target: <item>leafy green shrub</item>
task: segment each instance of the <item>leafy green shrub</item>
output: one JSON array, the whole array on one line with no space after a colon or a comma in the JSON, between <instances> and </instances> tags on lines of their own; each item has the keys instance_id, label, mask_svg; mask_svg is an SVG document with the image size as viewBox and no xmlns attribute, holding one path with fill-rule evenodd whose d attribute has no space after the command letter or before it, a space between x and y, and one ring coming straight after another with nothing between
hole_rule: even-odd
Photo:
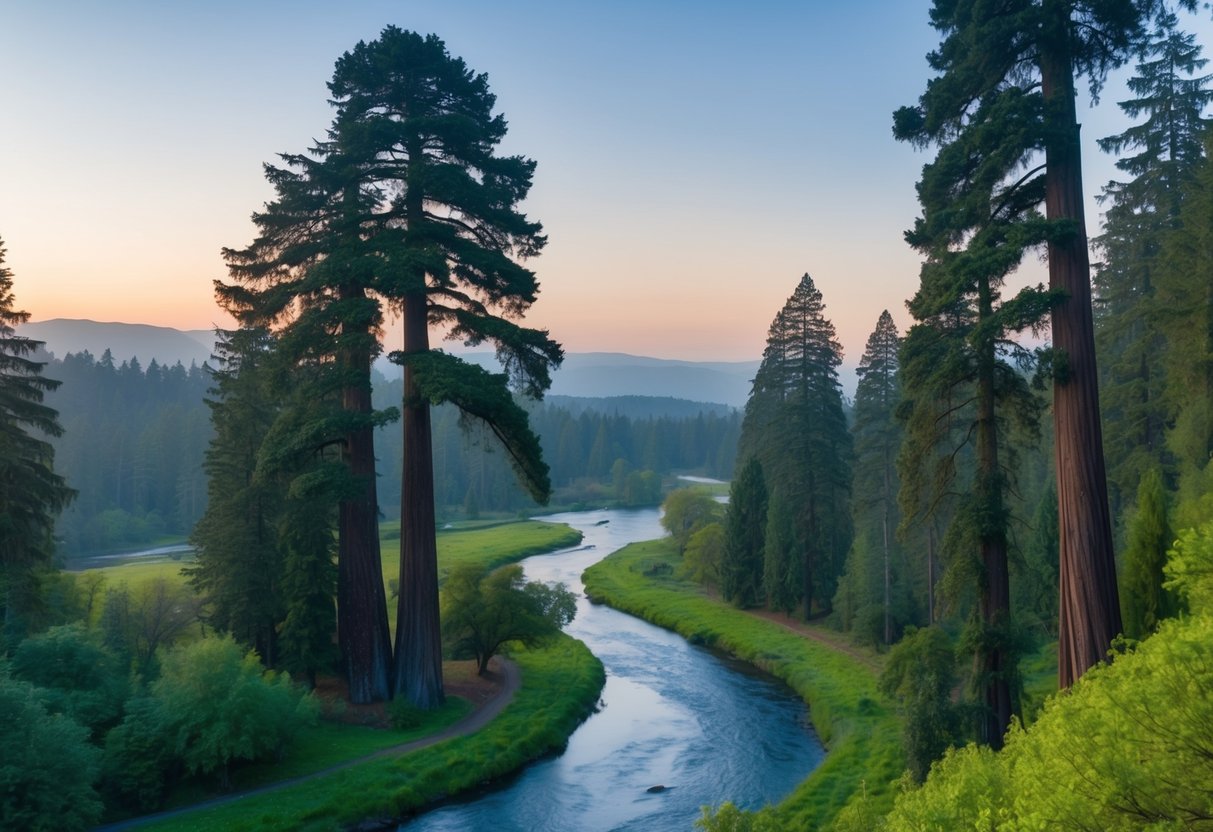
<instances>
[{"instance_id":1,"label":"leafy green shrub","mask_svg":"<svg viewBox=\"0 0 1213 832\"><path fill-rule=\"evenodd\" d=\"M168 745L161 713L155 700L145 696L132 699L126 704L126 715L122 722L106 734L102 770L102 790L110 803L129 807L142 812L152 811L160 807L174 773L182 766Z\"/></svg>"},{"instance_id":2,"label":"leafy green shrub","mask_svg":"<svg viewBox=\"0 0 1213 832\"><path fill-rule=\"evenodd\" d=\"M209 637L164 654L160 677L151 687L168 744L190 773L217 773L221 786L227 787L230 762L278 756L302 724L314 720L320 707L314 697L304 694L286 675L264 670L255 652L247 652L229 636Z\"/></svg>"},{"instance_id":3,"label":"leafy green shrub","mask_svg":"<svg viewBox=\"0 0 1213 832\"><path fill-rule=\"evenodd\" d=\"M41 689L40 696L50 712L67 714L99 736L107 728L117 723L122 713L122 706L128 690L126 674L113 657L99 646L81 624L52 627L46 633L23 640L14 651L11 664L12 675Z\"/></svg>"},{"instance_id":4,"label":"leafy green shrub","mask_svg":"<svg viewBox=\"0 0 1213 832\"><path fill-rule=\"evenodd\" d=\"M0 667L0 770L0 828L36 832L54 832L91 828L100 817L102 805L93 786L98 772L97 750L87 743L89 731L65 714L50 714L42 702L40 692L33 686L10 677Z\"/></svg>"},{"instance_id":5,"label":"leafy green shrub","mask_svg":"<svg viewBox=\"0 0 1213 832\"><path fill-rule=\"evenodd\" d=\"M1098 829L1108 832L1207 828L1213 805L1213 696L1213 618L1206 614L1188 619L1163 621L1157 633L1109 664L1089 670L1069 692L1051 697L1036 723L1026 730L1014 726L1002 753L971 747L950 753L934 767L923 788L904 792L897 800L887 828L901 830L980 828L1001 830Z\"/></svg>"}]
</instances>

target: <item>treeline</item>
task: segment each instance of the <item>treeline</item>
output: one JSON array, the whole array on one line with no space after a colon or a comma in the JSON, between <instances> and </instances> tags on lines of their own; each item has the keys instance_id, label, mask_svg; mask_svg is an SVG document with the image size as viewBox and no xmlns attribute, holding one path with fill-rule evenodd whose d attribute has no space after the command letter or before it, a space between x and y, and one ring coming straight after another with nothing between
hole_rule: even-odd
<instances>
[{"instance_id":1,"label":"treeline","mask_svg":"<svg viewBox=\"0 0 1213 832\"><path fill-rule=\"evenodd\" d=\"M526 406L532 428L538 435L545 460L550 468L554 503L559 506L608 501L631 505L654 505L661 500L660 480L678 471L728 480L731 475L742 418L736 411L719 412L707 406L690 416L653 416L637 418L601 410L582 409L577 414L563 405L530 402ZM495 449L485 428L465 422L453 406L438 406L433 410L433 445L436 506L440 518L476 516L483 512L518 512L534 509L534 502L517 481L506 454ZM380 483L381 505L386 517L397 517L399 510L400 456L401 433L395 424L378 429L375 442L379 459L389 461ZM399 381L375 386L376 406L385 407L397 400L401 390Z\"/></svg>"},{"instance_id":2,"label":"treeline","mask_svg":"<svg viewBox=\"0 0 1213 832\"><path fill-rule=\"evenodd\" d=\"M57 552L65 558L151 544L164 537L187 537L207 506L203 456L214 432L205 400L215 382L208 366L161 365L153 359L145 368L136 357L117 362L108 350L98 359L87 352L46 359L45 376L63 382L45 401L60 413L64 434L54 440L57 467L78 495L56 521ZM645 397L628 397L622 406L641 413L687 412L682 416L650 415L640 418L606 411L612 399L594 400L595 409L569 407L580 400L566 399L559 407L543 402L529 404L530 417L552 471L556 503L563 505L599 499L649 505L660 500L660 493L646 489L645 470L663 478L673 472L689 472L726 479L731 475L741 416L727 408L671 400L646 404ZM518 483L506 458L470 425L462 424L453 405L434 408L435 484L439 516L447 519L488 512L517 513L535 505ZM398 423L377 428L381 510L387 519L399 517L401 436ZM399 403L401 383L380 378L374 389L377 408Z\"/></svg>"},{"instance_id":3,"label":"treeline","mask_svg":"<svg viewBox=\"0 0 1213 832\"><path fill-rule=\"evenodd\" d=\"M213 431L203 397L213 382L206 367L164 366L152 359L145 369L136 357L117 363L108 349L97 359L87 351L50 360L43 372L62 384L47 396L46 403L59 412L64 434L54 440L56 467L78 495L57 520L55 532L60 555L66 558L150 543L163 536L185 537L206 508L206 479L200 463Z\"/></svg>"}]
</instances>

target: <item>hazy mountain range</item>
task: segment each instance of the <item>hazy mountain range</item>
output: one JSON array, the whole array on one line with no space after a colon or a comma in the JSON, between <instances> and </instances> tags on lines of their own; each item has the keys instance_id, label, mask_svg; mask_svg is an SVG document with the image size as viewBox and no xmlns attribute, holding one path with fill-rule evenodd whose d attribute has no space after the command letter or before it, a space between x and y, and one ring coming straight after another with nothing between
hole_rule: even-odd
<instances>
[{"instance_id":1,"label":"hazy mountain range","mask_svg":"<svg viewBox=\"0 0 1213 832\"><path fill-rule=\"evenodd\" d=\"M698 362L662 359L617 353L570 353L553 377L551 395L584 398L606 398L624 396L651 396L744 407L759 362ZM210 330L184 330L140 324L94 322L90 320L53 319L21 325L18 333L45 342L47 350L58 358L86 350L99 358L108 347L116 363L136 357L145 368L152 359L169 366L179 361L185 366L210 360L215 335ZM494 369L496 362L491 352L464 353L464 358ZM400 371L383 359L376 366L388 377Z\"/></svg>"}]
</instances>

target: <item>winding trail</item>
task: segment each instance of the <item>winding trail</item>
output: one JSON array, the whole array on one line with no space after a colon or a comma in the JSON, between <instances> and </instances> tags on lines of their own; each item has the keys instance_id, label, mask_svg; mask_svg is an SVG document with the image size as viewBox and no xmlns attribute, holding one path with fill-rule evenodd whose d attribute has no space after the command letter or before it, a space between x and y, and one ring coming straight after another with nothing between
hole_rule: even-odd
<instances>
[{"instance_id":1,"label":"winding trail","mask_svg":"<svg viewBox=\"0 0 1213 832\"><path fill-rule=\"evenodd\" d=\"M97 827L95 832L114 832L136 828L148 824L198 811L231 804L250 796L265 794L320 778L357 765L389 757L399 756L478 731L498 716L513 699L521 684L521 675L516 664L502 657L497 657L494 662L502 677L502 686L493 696L476 706L475 710L459 721L439 732L336 764L318 771L255 788L229 794L179 808L141 816Z\"/></svg>"}]
</instances>

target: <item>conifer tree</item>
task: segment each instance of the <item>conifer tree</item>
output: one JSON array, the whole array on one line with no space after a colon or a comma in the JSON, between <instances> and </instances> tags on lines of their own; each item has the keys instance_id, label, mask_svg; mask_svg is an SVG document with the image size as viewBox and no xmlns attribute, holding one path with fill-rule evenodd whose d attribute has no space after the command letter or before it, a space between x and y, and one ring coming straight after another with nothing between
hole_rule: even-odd
<instances>
[{"instance_id":1,"label":"conifer tree","mask_svg":"<svg viewBox=\"0 0 1213 832\"><path fill-rule=\"evenodd\" d=\"M1172 616L1176 611L1172 596L1163 586L1164 579L1163 568L1167 559L1167 552L1175 542L1168 515L1167 497L1159 469L1151 469L1142 479L1138 491L1135 509L1128 525L1121 593L1125 636L1139 640L1151 634L1162 619Z\"/></svg>"},{"instance_id":2,"label":"conifer tree","mask_svg":"<svg viewBox=\"0 0 1213 832\"><path fill-rule=\"evenodd\" d=\"M387 699L391 694L391 646L379 549L374 428L396 417L394 411L375 412L371 404L371 362L381 349L377 337L383 316L377 297L385 257L375 233L381 192L363 181L360 161L344 153L338 135L331 129L328 141L317 143L309 155L281 155L286 167L266 166L266 177L275 186L276 198L252 218L260 231L256 240L244 250L224 249L233 283L215 282L220 303L247 327L277 327L276 346L282 361L307 373L310 392L299 396L298 379L290 384L302 412L283 411L278 417L290 420L295 430L274 433L291 450L316 453L327 447L339 447L349 480L338 496L338 639L351 702L362 703ZM339 408L315 409L317 402L339 402ZM310 447L300 449L300 437L306 437Z\"/></svg>"},{"instance_id":3,"label":"conifer tree","mask_svg":"<svg viewBox=\"0 0 1213 832\"><path fill-rule=\"evenodd\" d=\"M208 507L190 535L197 552L196 562L184 570L193 585L208 602L207 618L212 626L253 647L267 664L273 665L277 652L277 629L283 613L280 589L281 561L276 527L284 498L279 487L255 477L262 442L277 415L278 407L270 384L268 368L272 339L267 330L246 328L220 332L212 397L206 401L211 410L214 435L203 464L208 478Z\"/></svg>"},{"instance_id":4,"label":"conifer tree","mask_svg":"<svg viewBox=\"0 0 1213 832\"><path fill-rule=\"evenodd\" d=\"M774 609L790 614L794 611L801 595L802 567L799 561L801 547L797 539L794 519L790 506L776 489L770 496L767 514L763 551L763 588L768 604Z\"/></svg>"},{"instance_id":5,"label":"conifer tree","mask_svg":"<svg viewBox=\"0 0 1213 832\"><path fill-rule=\"evenodd\" d=\"M725 517L724 550L720 566L720 587L723 598L743 608L759 605L763 600L763 576L768 505L768 495L761 464L756 457L751 457L741 468L730 488L730 498Z\"/></svg>"},{"instance_id":6,"label":"conifer tree","mask_svg":"<svg viewBox=\"0 0 1213 832\"><path fill-rule=\"evenodd\" d=\"M1022 248L1043 245L1047 252L1051 289L1057 298L1051 314L1057 478L1061 540L1060 548L1059 681L1064 688L1104 656L1112 640L1121 630L1102 449L1091 303L1090 274L1081 183L1081 156L1076 108L1076 78L1086 77L1097 93L1108 70L1124 62L1141 31L1142 19L1151 2L1138 5L1128 0L1020 0L994 5L978 0L935 0L930 16L932 25L942 33L942 44L927 57L937 76L916 105L895 113L895 135L920 145L939 144L941 158L952 147L953 182L963 181L966 166L978 168L993 160L1006 176L1017 198L1031 194L1045 207L1045 228L1029 212L1007 227L1010 245ZM945 189L921 195L942 207L950 196ZM985 214L1002 212L995 202L984 207Z\"/></svg>"},{"instance_id":7,"label":"conifer tree","mask_svg":"<svg viewBox=\"0 0 1213 832\"><path fill-rule=\"evenodd\" d=\"M17 335L14 328L30 319L28 313L15 308L13 273L5 265L5 246L0 239L0 606L0 623L6 636L21 636L39 603L38 572L50 565L53 552L52 534L56 515L69 503L75 493L54 470L54 450L46 438L61 435L57 412L42 402L46 393L55 389L60 383L42 376L43 364L30 357L42 343Z\"/></svg>"},{"instance_id":8,"label":"conifer tree","mask_svg":"<svg viewBox=\"0 0 1213 832\"><path fill-rule=\"evenodd\" d=\"M851 437L846 424L837 372L842 353L832 324L825 316L824 298L806 273L771 325L766 346L745 411L737 458L756 457L761 463L768 490L779 490L795 517L796 537L802 548L799 600L803 601L806 618L817 608L828 612L851 540L850 490Z\"/></svg>"},{"instance_id":9,"label":"conifer tree","mask_svg":"<svg viewBox=\"0 0 1213 832\"><path fill-rule=\"evenodd\" d=\"M898 525L896 456L901 443L901 427L894 415L901 396L898 352L900 347L900 338L890 312L883 310L868 340L857 370L858 380L855 400L853 429L855 455L853 495L857 530L876 539L881 560L883 627L883 643L891 644L894 636L893 603L893 563L896 547L895 532Z\"/></svg>"},{"instance_id":10,"label":"conifer tree","mask_svg":"<svg viewBox=\"0 0 1213 832\"><path fill-rule=\"evenodd\" d=\"M1094 275L1096 340L1100 355L1109 479L1114 509L1128 503L1146 469L1167 463L1163 433L1168 420L1163 396L1164 376L1160 360L1165 350L1165 330L1156 301L1163 237L1178 226L1184 191L1190 188L1197 165L1203 157L1202 136L1208 123L1202 114L1213 97L1208 75L1195 75L1207 64L1193 35L1180 31L1176 15L1168 11L1159 16L1128 85L1133 97L1118 104L1125 114L1141 121L1119 134L1100 140L1100 147L1110 153L1126 153L1115 164L1132 179L1107 183L1100 200L1108 204L1103 234L1093 241L1103 255Z\"/></svg>"},{"instance_id":11,"label":"conifer tree","mask_svg":"<svg viewBox=\"0 0 1213 832\"><path fill-rule=\"evenodd\" d=\"M440 39L388 27L371 43L362 42L339 59L329 86L337 112L332 133L342 152L361 164L361 183L381 198L373 238L382 257L376 264L376 291L401 314L404 329L403 348L392 355L404 368L401 570L395 651L395 690L417 705L431 708L443 700L436 558L430 404L452 402L469 418L484 422L503 445L518 474L536 499L545 503L551 485L526 413L512 398L509 384L536 398L550 385L550 370L563 358L560 348L545 332L516 323L537 297L538 281L518 260L538 254L546 242L540 225L517 210L531 185L535 162L522 157L496 155L507 128L484 74L474 74L461 59L452 57ZM430 327L445 326L449 336L471 345L491 342L506 373L493 374L431 346Z\"/></svg>"}]
</instances>

